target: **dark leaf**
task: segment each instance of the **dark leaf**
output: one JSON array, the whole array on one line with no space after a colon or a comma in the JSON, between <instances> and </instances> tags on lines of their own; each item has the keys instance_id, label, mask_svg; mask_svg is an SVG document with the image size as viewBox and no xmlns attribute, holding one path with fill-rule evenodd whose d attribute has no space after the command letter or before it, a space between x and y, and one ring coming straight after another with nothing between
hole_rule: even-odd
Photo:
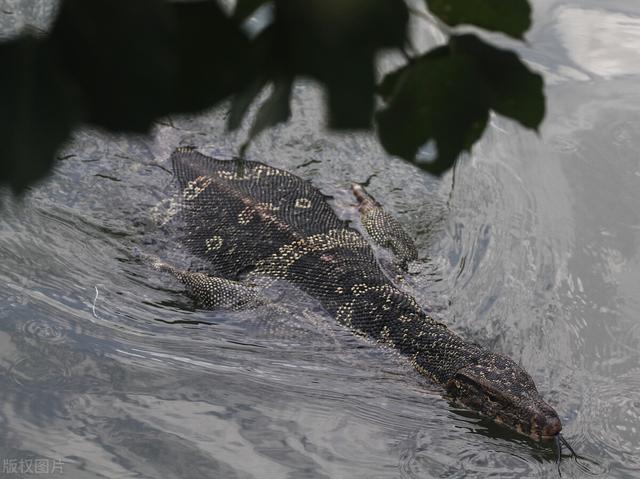
<instances>
[{"instance_id":1,"label":"dark leaf","mask_svg":"<svg viewBox=\"0 0 640 479\"><path fill-rule=\"evenodd\" d=\"M402 81L406 76L406 72L408 71L408 65L393 72L387 74L382 81L377 87L377 93L383 100L383 101L388 103L390 99L394 94L397 88L401 85ZM442 54L444 54L445 50L432 50L432 54L436 55L438 51Z\"/></svg>"},{"instance_id":2,"label":"dark leaf","mask_svg":"<svg viewBox=\"0 0 640 479\"><path fill-rule=\"evenodd\" d=\"M292 78L284 78L275 82L271 94L259 108L255 119L249 134L249 139L254 138L265 129L287 121L291 115L290 106L290 101L292 86Z\"/></svg>"},{"instance_id":3,"label":"dark leaf","mask_svg":"<svg viewBox=\"0 0 640 479\"><path fill-rule=\"evenodd\" d=\"M55 54L44 40L28 36L0 44L0 63L2 70L0 77L0 90L3 96L0 111L0 184L8 184L16 193L23 191L26 187L45 176L52 167L55 153L69 136L74 125L79 119L80 113L74 90L69 82L55 66Z\"/></svg>"},{"instance_id":4,"label":"dark leaf","mask_svg":"<svg viewBox=\"0 0 640 479\"><path fill-rule=\"evenodd\" d=\"M258 10L263 4L269 3L270 0L237 0L236 6L234 10L233 16L237 21L241 22Z\"/></svg>"},{"instance_id":5,"label":"dark leaf","mask_svg":"<svg viewBox=\"0 0 640 479\"><path fill-rule=\"evenodd\" d=\"M198 111L210 107L242 86L248 42L235 23L225 15L215 1L205 1L168 3L158 0L66 0L62 5L52 31L51 41L57 46L64 67L83 90L88 114L86 121L110 130L146 132L158 117L169 113Z\"/></svg>"},{"instance_id":6,"label":"dark leaf","mask_svg":"<svg viewBox=\"0 0 640 479\"><path fill-rule=\"evenodd\" d=\"M529 29L531 22L531 9L528 0L425 0L430 11L447 24L453 26L461 24L471 24L489 30L502 32L515 38L522 39L525 32Z\"/></svg>"},{"instance_id":7,"label":"dark leaf","mask_svg":"<svg viewBox=\"0 0 640 479\"><path fill-rule=\"evenodd\" d=\"M234 130L239 127L250 106L261 91L268 84L272 77L282 75L286 67L280 63L280 59L274 51L274 26L268 26L258 36L251 41L247 58L247 73L244 83L245 87L237 91L232 100L227 125L228 130Z\"/></svg>"},{"instance_id":8,"label":"dark leaf","mask_svg":"<svg viewBox=\"0 0 640 479\"><path fill-rule=\"evenodd\" d=\"M478 76L472 61L464 57L452 56L449 47L441 47L432 51L401 71L392 75L383 85L389 105L377 115L378 131L381 143L389 153L402 157L435 174L440 174L451 167L462 150L468 150L479 137L484 129L488 116L488 109L483 101L486 94L482 80ZM436 142L437 156L432 162L419 162L418 155L420 149L426 147L430 141Z\"/></svg>"},{"instance_id":9,"label":"dark leaf","mask_svg":"<svg viewBox=\"0 0 640 479\"><path fill-rule=\"evenodd\" d=\"M233 98L227 120L227 128L230 132L240 127L242 120L246 114L250 106L258 95L263 89L267 83L266 79L260 79L256 78L246 89L236 94Z\"/></svg>"},{"instance_id":10,"label":"dark leaf","mask_svg":"<svg viewBox=\"0 0 640 479\"><path fill-rule=\"evenodd\" d=\"M282 63L288 65L291 72L312 77L323 83L327 90L329 99L329 126L335 128L370 128L373 110L374 90L373 62L376 52L385 47L400 47L404 43L408 16L406 6L402 0L280 0L276 0L277 51L281 56Z\"/></svg>"},{"instance_id":11,"label":"dark leaf","mask_svg":"<svg viewBox=\"0 0 640 479\"><path fill-rule=\"evenodd\" d=\"M172 20L177 47L177 70L176 81L173 89L174 103L171 107L171 111L190 112L206 109L238 90L247 82L249 44L248 40L237 27L221 10L215 2L211 1L171 3Z\"/></svg>"},{"instance_id":12,"label":"dark leaf","mask_svg":"<svg viewBox=\"0 0 640 479\"><path fill-rule=\"evenodd\" d=\"M489 107L498 113L516 120L524 126L531 129L537 129L544 117L545 111L544 82L541 75L534 73L526 67L514 52L496 48L484 42L474 35L462 35L451 39L451 48L456 54L467 55L475 60L478 70L484 78L490 89Z\"/></svg>"},{"instance_id":13,"label":"dark leaf","mask_svg":"<svg viewBox=\"0 0 640 479\"><path fill-rule=\"evenodd\" d=\"M544 115L544 98L540 76L529 71L513 53L492 47L473 35L452 36L449 45L434 49L410 64L386 76L378 90L387 106L377 114L378 132L382 144L389 153L402 157L435 174L439 174L451 167L460 153L469 150L482 134L486 125L490 109L510 117L533 129L538 127ZM432 161L420 161L431 142L437 148Z\"/></svg>"},{"instance_id":14,"label":"dark leaf","mask_svg":"<svg viewBox=\"0 0 640 479\"><path fill-rule=\"evenodd\" d=\"M53 26L51 40L57 47L64 68L82 89L89 122L114 131L147 131L155 118L170 111L172 104L172 91L177 67L175 51L172 45L170 10L168 4L155 0L67 0L62 2L58 16Z\"/></svg>"},{"instance_id":15,"label":"dark leaf","mask_svg":"<svg viewBox=\"0 0 640 479\"><path fill-rule=\"evenodd\" d=\"M333 67L322 73L322 79L328 87L328 103L330 116L329 121L329 127L335 129L355 129L371 127L374 104L375 84L375 79L373 67L373 57L363 53L359 55L355 55L348 61L341 65L339 62L340 58L336 58Z\"/></svg>"}]
</instances>

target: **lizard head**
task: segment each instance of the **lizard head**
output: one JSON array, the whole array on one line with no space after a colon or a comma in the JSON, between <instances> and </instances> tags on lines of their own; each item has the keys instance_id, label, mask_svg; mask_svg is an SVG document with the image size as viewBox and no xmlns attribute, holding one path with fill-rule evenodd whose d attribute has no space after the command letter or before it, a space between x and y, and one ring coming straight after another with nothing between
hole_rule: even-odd
<instances>
[{"instance_id":1,"label":"lizard head","mask_svg":"<svg viewBox=\"0 0 640 479\"><path fill-rule=\"evenodd\" d=\"M492 353L483 357L481 361L464 367L457 371L447 384L447 390L454 400L491 418L498 423L503 424L518 432L529 436L536 440L552 439L563 429L556 411L542 399L531 377L512 360L504 356Z\"/></svg>"}]
</instances>

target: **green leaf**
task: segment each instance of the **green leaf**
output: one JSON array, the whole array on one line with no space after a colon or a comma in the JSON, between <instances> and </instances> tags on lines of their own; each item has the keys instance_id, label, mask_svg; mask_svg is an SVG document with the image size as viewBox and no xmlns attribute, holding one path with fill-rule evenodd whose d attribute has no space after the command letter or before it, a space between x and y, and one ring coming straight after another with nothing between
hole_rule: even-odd
<instances>
[{"instance_id":1,"label":"green leaf","mask_svg":"<svg viewBox=\"0 0 640 479\"><path fill-rule=\"evenodd\" d=\"M282 64L286 65L292 73L311 77L321 82L327 89L329 108L329 127L339 129L371 128L375 89L374 74L374 58L379 49L402 46L405 40L408 15L407 7L402 0L275 0L277 40L276 50Z\"/></svg>"},{"instance_id":2,"label":"green leaf","mask_svg":"<svg viewBox=\"0 0 640 479\"><path fill-rule=\"evenodd\" d=\"M531 24L531 8L528 0L425 0L430 11L451 27L461 24L474 25L488 30L501 32L521 40L524 34L529 28Z\"/></svg>"},{"instance_id":3,"label":"green leaf","mask_svg":"<svg viewBox=\"0 0 640 479\"><path fill-rule=\"evenodd\" d=\"M242 22L251 15L255 12L263 5L269 2L271 0L237 0L236 6L234 10L233 16L237 21Z\"/></svg>"},{"instance_id":4,"label":"green leaf","mask_svg":"<svg viewBox=\"0 0 640 479\"><path fill-rule=\"evenodd\" d=\"M528 70L514 53L492 47L473 35L452 36L449 45L436 48L404 67L386 76L377 90L387 106L377 114L378 133L381 143L389 153L402 157L435 174L440 174L451 167L461 152L470 150L472 146L482 135L491 109L518 121L526 127L533 129L538 127L544 116L544 105L543 84L540 76ZM433 161L420 161L422 151L432 141L437 150Z\"/></svg>"},{"instance_id":5,"label":"green leaf","mask_svg":"<svg viewBox=\"0 0 640 479\"><path fill-rule=\"evenodd\" d=\"M0 77L0 90L3 96L0 111L0 185L8 184L16 194L21 192L31 184L44 177L52 167L56 152L69 137L73 127L80 118L81 113L76 93L73 86L57 67L54 61L55 53L44 40L30 36L26 36L0 44L0 63L2 70Z\"/></svg>"}]
</instances>

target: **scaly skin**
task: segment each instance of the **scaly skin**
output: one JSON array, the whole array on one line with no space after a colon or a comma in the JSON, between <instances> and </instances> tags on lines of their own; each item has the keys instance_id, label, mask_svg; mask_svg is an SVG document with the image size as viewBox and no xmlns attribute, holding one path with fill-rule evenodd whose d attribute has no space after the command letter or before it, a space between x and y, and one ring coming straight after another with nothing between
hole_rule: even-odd
<instances>
[{"instance_id":1,"label":"scaly skin","mask_svg":"<svg viewBox=\"0 0 640 479\"><path fill-rule=\"evenodd\" d=\"M362 224L370 237L380 246L391 250L404 270L406 269L407 263L411 261L415 261L418 257L417 249L414 242L395 218L385 211L377 201L366 191L362 185L353 182L352 190L359 203L359 210Z\"/></svg>"},{"instance_id":2,"label":"scaly skin","mask_svg":"<svg viewBox=\"0 0 640 479\"><path fill-rule=\"evenodd\" d=\"M171 272L192 289L192 294L207 307L218 307L214 298L228 298L231 291L234 303L243 291L242 281L284 280L318 300L337 321L359 334L389 346L408 358L418 371L443 387L449 397L517 431L537 439L552 437L562 429L557 413L540 397L532 378L508 357L493 353L464 340L441 323L428 316L411 296L395 287L380 269L371 248L358 232L337 217L325 201L325 197L307 182L287 172L256 162L245 162L241 172L234 161L215 160L190 149L178 149L172 156L175 174L182 189L182 208L178 215L186 226L185 244L192 253L209 262L211 279L201 273ZM363 197L361 208L378 208ZM378 232L373 221L373 236Z\"/></svg>"}]
</instances>

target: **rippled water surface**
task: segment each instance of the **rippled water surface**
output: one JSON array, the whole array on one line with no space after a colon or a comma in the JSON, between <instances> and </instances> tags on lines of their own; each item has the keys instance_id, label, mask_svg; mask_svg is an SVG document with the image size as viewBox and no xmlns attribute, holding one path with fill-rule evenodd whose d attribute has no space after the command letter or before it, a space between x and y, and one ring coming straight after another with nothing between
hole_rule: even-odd
<instances>
[{"instance_id":1,"label":"rippled water surface","mask_svg":"<svg viewBox=\"0 0 640 479\"><path fill-rule=\"evenodd\" d=\"M225 134L223 107L198 117L176 118L158 125L151 138L114 137L90 130L79 132L63 153L55 175L17 202L5 196L0 218L0 450L3 470L38 459L61 477L296 478L558 477L552 450L516 436L446 402L435 388L392 354L353 336L322 315L313 304L300 304L295 292L282 291L293 312L289 317L265 319L263 312L236 314L196 310L175 281L134 259L134 250L149 251L173 260L180 255L176 240L155 224L152 208L172 191L167 157L177 145L195 145L208 154L233 155L247 133ZM466 338L513 357L532 373L540 390L562 417L566 437L585 460L562 462L563 477L640 477L640 157L640 6L632 0L602 2L536 0L533 28L519 53L547 78L548 114L538 136L496 117L483 140L452 174L436 180L383 153L372 138L364 135L330 135L323 132L318 91L311 85L296 86L293 123L264 134L249 151L249 158L287 169L309 180L330 196L344 218L354 217L347 185L378 172L369 189L415 236L422 256L411 279L416 297ZM44 28L51 9L38 2L6 1L0 16L8 35L32 23ZM422 38L425 48L435 40L431 32Z\"/></svg>"}]
</instances>

